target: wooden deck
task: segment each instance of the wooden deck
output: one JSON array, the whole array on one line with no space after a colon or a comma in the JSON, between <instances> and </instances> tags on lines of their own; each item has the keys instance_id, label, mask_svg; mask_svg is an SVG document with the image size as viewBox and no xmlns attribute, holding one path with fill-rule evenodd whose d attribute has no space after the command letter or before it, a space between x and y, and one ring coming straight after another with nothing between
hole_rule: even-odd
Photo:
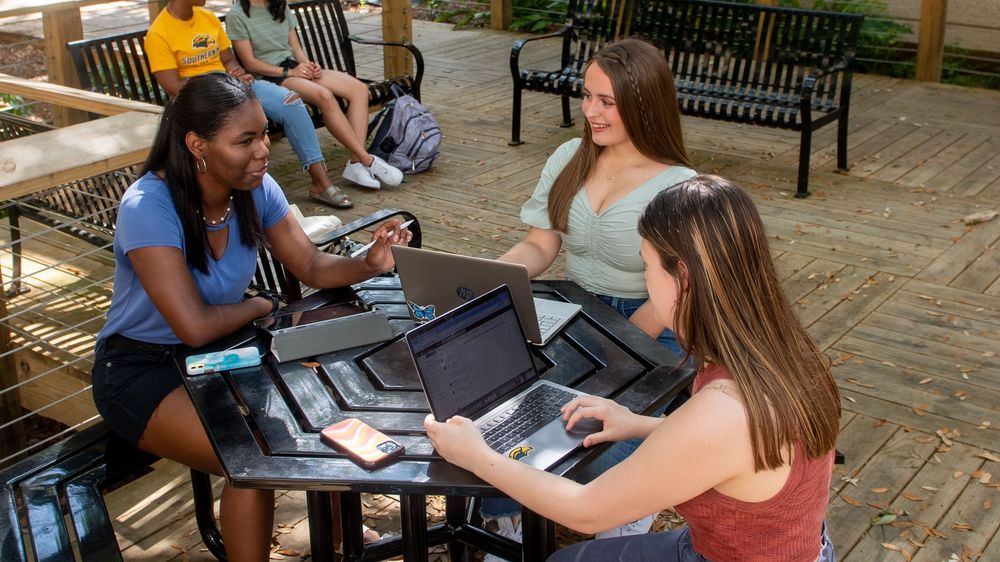
<instances>
[{"instance_id":1,"label":"wooden deck","mask_svg":"<svg viewBox=\"0 0 1000 562\"><path fill-rule=\"evenodd\" d=\"M862 75L855 78L849 156L852 171L843 175L834 170L835 128L828 127L815 138L810 199L793 199L799 136L795 133L685 118L685 137L698 170L732 178L753 194L771 232L774 254L800 317L833 360L843 399L843 429L837 445L848 461L835 472L827 519L840 561L890 560L1000 560L1000 417L1000 219L966 227L962 219L972 213L1000 208L1000 93ZM518 209L532 191L544 161L559 144L579 134L579 129L559 129L559 102L552 96L525 94L523 147L508 147L511 86L507 61L514 34L480 30L454 30L448 25L414 21L414 39L427 60L423 102L436 114L446 138L435 171L409 178L403 186L374 192L347 187L357 207L339 215L346 220L386 206L408 209L420 217L427 247L487 257L496 257L523 236ZM109 505L119 522L119 539L128 560L207 559L194 525L186 471L163 461L155 472L109 495ZM286 493L277 498L276 538L291 560L309 552L303 493ZM285 141L272 147L273 168L290 198L308 214L326 212L306 198L307 183ZM369 524L383 531L399 532L391 498L371 498ZM346 155L322 132L332 177L338 177ZM353 32L377 37L381 20L374 14L351 21ZM532 61L555 56L558 46L533 44L522 57ZM362 59L360 66L377 75L380 51ZM92 278L108 279L96 265Z\"/></svg>"}]
</instances>

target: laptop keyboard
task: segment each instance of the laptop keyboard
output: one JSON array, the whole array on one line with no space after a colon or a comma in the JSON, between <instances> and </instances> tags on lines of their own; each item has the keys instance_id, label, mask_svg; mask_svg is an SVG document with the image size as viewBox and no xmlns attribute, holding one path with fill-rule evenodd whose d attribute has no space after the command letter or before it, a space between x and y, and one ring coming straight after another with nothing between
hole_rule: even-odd
<instances>
[{"instance_id":1,"label":"laptop keyboard","mask_svg":"<svg viewBox=\"0 0 1000 562\"><path fill-rule=\"evenodd\" d=\"M537 316L540 332L543 336L549 332L554 326L562 320L562 318L558 316L539 314Z\"/></svg>"},{"instance_id":2,"label":"laptop keyboard","mask_svg":"<svg viewBox=\"0 0 1000 562\"><path fill-rule=\"evenodd\" d=\"M503 453L560 415L560 408L578 395L549 385L540 385L522 397L521 402L496 416L481 428L485 440L490 447L496 451Z\"/></svg>"}]
</instances>

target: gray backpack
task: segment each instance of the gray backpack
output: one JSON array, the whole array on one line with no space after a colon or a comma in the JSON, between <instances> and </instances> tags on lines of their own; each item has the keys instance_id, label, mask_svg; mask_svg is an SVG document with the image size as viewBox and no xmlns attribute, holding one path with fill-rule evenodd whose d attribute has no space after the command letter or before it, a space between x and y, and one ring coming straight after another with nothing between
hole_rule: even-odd
<instances>
[{"instance_id":1,"label":"gray backpack","mask_svg":"<svg viewBox=\"0 0 1000 562\"><path fill-rule=\"evenodd\" d=\"M439 155L442 135L434 116L413 97L394 89L395 99L388 102L375 116L369 124L369 133L376 131L367 152L382 158L391 165L408 174L429 170Z\"/></svg>"}]
</instances>

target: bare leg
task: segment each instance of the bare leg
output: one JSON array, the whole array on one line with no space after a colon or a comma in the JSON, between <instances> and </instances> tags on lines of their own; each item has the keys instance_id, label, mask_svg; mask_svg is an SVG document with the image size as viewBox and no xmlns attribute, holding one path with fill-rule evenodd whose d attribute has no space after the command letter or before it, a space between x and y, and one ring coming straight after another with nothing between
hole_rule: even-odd
<instances>
[{"instance_id":1,"label":"bare leg","mask_svg":"<svg viewBox=\"0 0 1000 562\"><path fill-rule=\"evenodd\" d=\"M319 194L324 192L332 184L326 173L327 168L324 162L316 162L307 167L311 182L309 191L314 194Z\"/></svg>"},{"instance_id":2,"label":"bare leg","mask_svg":"<svg viewBox=\"0 0 1000 562\"><path fill-rule=\"evenodd\" d=\"M222 475L221 467L192 403L183 388L177 388L162 401L153 414L138 445L141 449L211 474ZM265 490L232 488L226 484L222 494L221 525L228 559L233 562L251 561L256 562L267 560L273 525L273 491Z\"/></svg>"},{"instance_id":3,"label":"bare leg","mask_svg":"<svg viewBox=\"0 0 1000 562\"><path fill-rule=\"evenodd\" d=\"M317 81L312 81L300 78L288 78L281 85L298 93L304 101L320 108L325 124L330 133L348 149L351 154L351 159L369 165L372 160L364 146L367 124L367 86L348 75L343 75L360 85L364 90L362 103L357 102L361 90L351 83L346 86L336 83L337 91L330 89L327 82L334 83L334 79L326 80L326 73L332 71L324 71L324 77ZM352 119L343 113L334 95L340 95L340 91L346 92L343 96L349 101L348 114ZM359 108L363 113L357 116Z\"/></svg>"}]
</instances>

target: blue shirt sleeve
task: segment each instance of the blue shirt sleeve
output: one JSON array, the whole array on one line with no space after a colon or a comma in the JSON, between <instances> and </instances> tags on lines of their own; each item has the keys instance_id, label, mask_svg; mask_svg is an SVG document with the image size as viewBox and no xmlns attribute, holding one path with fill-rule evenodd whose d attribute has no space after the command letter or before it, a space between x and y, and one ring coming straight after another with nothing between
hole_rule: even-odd
<instances>
[{"instance_id":1,"label":"blue shirt sleeve","mask_svg":"<svg viewBox=\"0 0 1000 562\"><path fill-rule=\"evenodd\" d=\"M289 209L286 197L277 183L269 174L265 174L264 179L260 188L254 190L255 204L257 208L258 215L260 216L263 229L268 229L284 219Z\"/></svg>"},{"instance_id":2,"label":"blue shirt sleeve","mask_svg":"<svg viewBox=\"0 0 1000 562\"><path fill-rule=\"evenodd\" d=\"M115 236L122 250L126 254L134 249L154 246L175 247L183 250L183 230L175 210L166 184L158 177L148 173L135 183L123 197L117 219Z\"/></svg>"}]
</instances>

